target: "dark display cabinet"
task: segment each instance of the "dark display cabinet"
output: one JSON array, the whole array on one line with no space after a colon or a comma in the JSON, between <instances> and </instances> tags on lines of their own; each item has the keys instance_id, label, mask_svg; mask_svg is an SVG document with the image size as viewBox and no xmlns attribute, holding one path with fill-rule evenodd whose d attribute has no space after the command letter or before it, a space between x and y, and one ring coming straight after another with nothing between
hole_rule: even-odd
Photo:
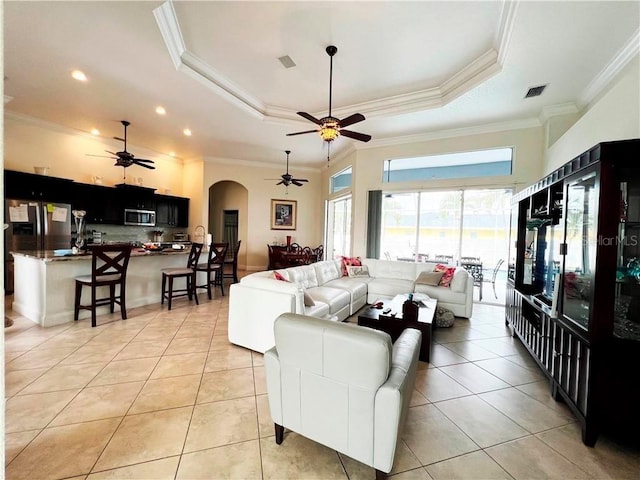
<instances>
[{"instance_id":1,"label":"dark display cabinet","mask_svg":"<svg viewBox=\"0 0 640 480\"><path fill-rule=\"evenodd\" d=\"M506 320L548 376L552 396L568 404L582 424L583 443L593 447L602 428L630 434L640 426L640 380L637 374L640 354L640 140L600 143L566 164L534 185L514 196L512 206L512 232L506 306Z\"/></svg>"}]
</instances>

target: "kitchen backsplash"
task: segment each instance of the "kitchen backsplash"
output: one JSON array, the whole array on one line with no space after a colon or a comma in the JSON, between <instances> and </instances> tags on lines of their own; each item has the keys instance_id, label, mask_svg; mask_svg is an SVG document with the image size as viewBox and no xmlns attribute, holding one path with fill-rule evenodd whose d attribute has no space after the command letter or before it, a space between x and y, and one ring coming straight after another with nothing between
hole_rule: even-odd
<instances>
[{"instance_id":1,"label":"kitchen backsplash","mask_svg":"<svg viewBox=\"0 0 640 480\"><path fill-rule=\"evenodd\" d=\"M98 224L87 224L86 229L86 235L88 239L92 239L94 230L102 233L102 243L113 242L131 242L135 241L144 242L154 241L154 231L162 231L162 241L167 242L172 242L174 233L187 233L187 228L159 227L125 226Z\"/></svg>"}]
</instances>

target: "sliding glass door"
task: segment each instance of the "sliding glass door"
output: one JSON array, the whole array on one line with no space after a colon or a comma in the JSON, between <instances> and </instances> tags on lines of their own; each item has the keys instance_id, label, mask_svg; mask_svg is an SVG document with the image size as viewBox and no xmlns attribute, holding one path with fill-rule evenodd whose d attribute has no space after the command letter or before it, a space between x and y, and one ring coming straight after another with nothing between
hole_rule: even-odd
<instances>
[{"instance_id":1,"label":"sliding glass door","mask_svg":"<svg viewBox=\"0 0 640 480\"><path fill-rule=\"evenodd\" d=\"M328 222L326 259L331 259L340 256L350 256L350 252L351 240L350 236L351 232L351 196L346 196L339 199L329 201L327 214Z\"/></svg>"}]
</instances>

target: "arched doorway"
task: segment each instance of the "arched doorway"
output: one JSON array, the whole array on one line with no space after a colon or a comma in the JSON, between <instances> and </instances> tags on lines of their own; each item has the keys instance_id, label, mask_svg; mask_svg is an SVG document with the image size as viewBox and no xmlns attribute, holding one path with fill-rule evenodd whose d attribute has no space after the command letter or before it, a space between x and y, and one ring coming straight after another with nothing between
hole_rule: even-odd
<instances>
[{"instance_id":1,"label":"arched doorway","mask_svg":"<svg viewBox=\"0 0 640 480\"><path fill-rule=\"evenodd\" d=\"M240 268L246 268L247 232L248 190L238 182L226 180L214 183L209 189L209 207L208 230L211 234L214 242L228 242L231 247L238 240L242 240L242 247L239 253L238 262Z\"/></svg>"}]
</instances>

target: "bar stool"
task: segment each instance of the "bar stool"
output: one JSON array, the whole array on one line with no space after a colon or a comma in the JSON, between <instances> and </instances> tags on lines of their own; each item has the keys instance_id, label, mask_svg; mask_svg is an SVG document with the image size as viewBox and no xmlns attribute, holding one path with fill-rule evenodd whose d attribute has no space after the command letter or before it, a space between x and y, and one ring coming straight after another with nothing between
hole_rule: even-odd
<instances>
[{"instance_id":1,"label":"bar stool","mask_svg":"<svg viewBox=\"0 0 640 480\"><path fill-rule=\"evenodd\" d=\"M223 273L223 278L233 278L234 283L238 283L237 269L238 253L240 249L241 241L242 240L238 240L235 246L232 251L232 257L224 260L224 265L231 265L231 273Z\"/></svg>"},{"instance_id":2,"label":"bar stool","mask_svg":"<svg viewBox=\"0 0 640 480\"><path fill-rule=\"evenodd\" d=\"M219 286L224 297L223 280L223 273L222 271L227 250L228 250L228 243L211 243L207 263L198 264L195 271L206 272L206 284L202 285L197 285L196 288L206 288L209 300L212 300L211 290L211 286ZM211 276L212 272L214 275L212 280Z\"/></svg>"},{"instance_id":3,"label":"bar stool","mask_svg":"<svg viewBox=\"0 0 640 480\"><path fill-rule=\"evenodd\" d=\"M129 244L115 244L113 245L98 245L91 247L92 257L92 268L91 275L80 276L75 278L75 297L74 318L77 322L80 309L91 310L91 319L92 327L96 327L96 308L100 306L109 305L112 314L116 303L120 306L122 320L127 319L125 295L126 291L126 274L132 248ZM91 303L87 305L81 305L82 286L87 286L91 288ZM97 298L97 287L109 286L109 297ZM119 284L119 295L116 297L116 288Z\"/></svg>"},{"instance_id":4,"label":"bar stool","mask_svg":"<svg viewBox=\"0 0 640 480\"><path fill-rule=\"evenodd\" d=\"M162 269L162 291L161 304L164 304L165 297L168 301L168 309L171 310L173 298L187 295L189 300L195 297L196 304L200 305L198 299L196 292L196 266L203 248L203 243L192 243L191 249L188 258L186 268L172 268ZM173 283L176 278L186 278L186 288L173 290ZM169 288L168 293L166 290L167 279L169 284Z\"/></svg>"}]
</instances>

